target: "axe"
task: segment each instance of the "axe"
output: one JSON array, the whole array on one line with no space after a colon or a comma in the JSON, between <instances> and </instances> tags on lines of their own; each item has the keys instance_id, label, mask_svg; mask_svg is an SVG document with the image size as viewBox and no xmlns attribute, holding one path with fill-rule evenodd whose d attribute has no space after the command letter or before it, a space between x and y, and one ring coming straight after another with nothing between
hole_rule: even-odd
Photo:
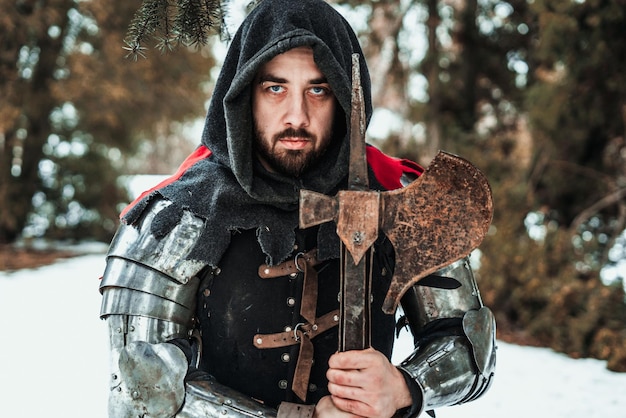
<instances>
[{"instance_id":1,"label":"axe","mask_svg":"<svg viewBox=\"0 0 626 418\"><path fill-rule=\"evenodd\" d=\"M341 190L333 197L307 190L300 190L299 224L302 229L333 220L337 226L337 233L341 241L341 278L339 337L339 351L364 349L370 346L370 306L371 270L367 267L371 260L372 246L382 231L392 243L395 253L395 269L390 286L383 304L383 311L388 314L394 313L403 294L417 282L439 269L467 255L481 243L489 228L493 213L491 190L486 177L475 167L465 159L440 151L422 175L407 187L393 191L381 192L369 190L365 144L365 124L363 95L360 80L359 54L352 54L352 86L350 132L350 163L347 190Z\"/></svg>"}]
</instances>

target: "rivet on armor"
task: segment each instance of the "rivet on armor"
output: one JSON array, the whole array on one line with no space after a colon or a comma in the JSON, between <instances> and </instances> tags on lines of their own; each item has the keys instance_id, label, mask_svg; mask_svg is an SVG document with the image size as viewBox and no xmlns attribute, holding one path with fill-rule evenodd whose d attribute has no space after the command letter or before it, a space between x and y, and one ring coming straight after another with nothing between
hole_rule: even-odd
<instances>
[{"instance_id":1,"label":"rivet on armor","mask_svg":"<svg viewBox=\"0 0 626 418\"><path fill-rule=\"evenodd\" d=\"M210 289L206 288L208 289L206 289L203 291L203 295L206 297L209 297L211 293Z\"/></svg>"},{"instance_id":2,"label":"rivet on armor","mask_svg":"<svg viewBox=\"0 0 626 418\"><path fill-rule=\"evenodd\" d=\"M228 411L226 410L221 410L221 414L223 415L227 415L228 413Z\"/></svg>"},{"instance_id":3,"label":"rivet on armor","mask_svg":"<svg viewBox=\"0 0 626 418\"><path fill-rule=\"evenodd\" d=\"M287 300L287 306L291 307L295 306L296 301L295 298L291 297L290 296Z\"/></svg>"},{"instance_id":4,"label":"rivet on armor","mask_svg":"<svg viewBox=\"0 0 626 418\"><path fill-rule=\"evenodd\" d=\"M270 270L271 269L268 268L264 269L264 273L267 274L271 273L270 272Z\"/></svg>"},{"instance_id":5,"label":"rivet on armor","mask_svg":"<svg viewBox=\"0 0 626 418\"><path fill-rule=\"evenodd\" d=\"M338 315L334 315L333 317L333 321L336 322L340 321L339 320L339 316Z\"/></svg>"},{"instance_id":6,"label":"rivet on armor","mask_svg":"<svg viewBox=\"0 0 626 418\"><path fill-rule=\"evenodd\" d=\"M309 386L309 392L313 392L317 391L317 385L316 385L312 383Z\"/></svg>"},{"instance_id":7,"label":"rivet on armor","mask_svg":"<svg viewBox=\"0 0 626 418\"><path fill-rule=\"evenodd\" d=\"M112 380L117 380L118 378L119 377L115 374L112 374Z\"/></svg>"},{"instance_id":8,"label":"rivet on armor","mask_svg":"<svg viewBox=\"0 0 626 418\"><path fill-rule=\"evenodd\" d=\"M120 327L116 328L116 332L119 333L123 332L122 331L122 329L123 328Z\"/></svg>"},{"instance_id":9,"label":"rivet on armor","mask_svg":"<svg viewBox=\"0 0 626 418\"><path fill-rule=\"evenodd\" d=\"M232 401L231 399L227 399L225 402L226 405L232 405Z\"/></svg>"},{"instance_id":10,"label":"rivet on armor","mask_svg":"<svg viewBox=\"0 0 626 418\"><path fill-rule=\"evenodd\" d=\"M294 244L293 249L294 250L298 250L299 247L298 244Z\"/></svg>"},{"instance_id":11,"label":"rivet on armor","mask_svg":"<svg viewBox=\"0 0 626 418\"><path fill-rule=\"evenodd\" d=\"M117 388L117 392L121 392L122 390L122 388L118 386Z\"/></svg>"},{"instance_id":12,"label":"rivet on armor","mask_svg":"<svg viewBox=\"0 0 626 418\"><path fill-rule=\"evenodd\" d=\"M293 272L292 274L291 272L289 276L292 278L293 278L297 277L298 273L297 272Z\"/></svg>"},{"instance_id":13,"label":"rivet on armor","mask_svg":"<svg viewBox=\"0 0 626 418\"><path fill-rule=\"evenodd\" d=\"M135 331L135 327L131 325L129 329L130 329L130 332L134 332Z\"/></svg>"},{"instance_id":14,"label":"rivet on armor","mask_svg":"<svg viewBox=\"0 0 626 418\"><path fill-rule=\"evenodd\" d=\"M286 389L288 384L286 380L280 380L278 384L279 388L282 389Z\"/></svg>"},{"instance_id":15,"label":"rivet on armor","mask_svg":"<svg viewBox=\"0 0 626 418\"><path fill-rule=\"evenodd\" d=\"M283 353L281 356L281 360L286 363L290 361L290 357L289 353Z\"/></svg>"},{"instance_id":16,"label":"rivet on armor","mask_svg":"<svg viewBox=\"0 0 626 418\"><path fill-rule=\"evenodd\" d=\"M257 338L256 343L257 341L257 344L261 345L263 343L263 339L261 338Z\"/></svg>"},{"instance_id":17,"label":"rivet on armor","mask_svg":"<svg viewBox=\"0 0 626 418\"><path fill-rule=\"evenodd\" d=\"M288 326L287 325L284 329L284 331L288 332L292 331L292 327Z\"/></svg>"},{"instance_id":18,"label":"rivet on armor","mask_svg":"<svg viewBox=\"0 0 626 418\"><path fill-rule=\"evenodd\" d=\"M216 276L220 274L221 273L221 269L218 267L217 267L213 270L213 274Z\"/></svg>"},{"instance_id":19,"label":"rivet on armor","mask_svg":"<svg viewBox=\"0 0 626 418\"><path fill-rule=\"evenodd\" d=\"M317 331L318 327L318 326L317 324L313 324L312 327L312 329L313 331Z\"/></svg>"},{"instance_id":20,"label":"rivet on armor","mask_svg":"<svg viewBox=\"0 0 626 418\"><path fill-rule=\"evenodd\" d=\"M382 276L386 276L387 274L387 269L383 267L381 270L381 274Z\"/></svg>"},{"instance_id":21,"label":"rivet on armor","mask_svg":"<svg viewBox=\"0 0 626 418\"><path fill-rule=\"evenodd\" d=\"M138 399L140 395L141 394L137 391L133 391L131 395L133 399Z\"/></svg>"}]
</instances>

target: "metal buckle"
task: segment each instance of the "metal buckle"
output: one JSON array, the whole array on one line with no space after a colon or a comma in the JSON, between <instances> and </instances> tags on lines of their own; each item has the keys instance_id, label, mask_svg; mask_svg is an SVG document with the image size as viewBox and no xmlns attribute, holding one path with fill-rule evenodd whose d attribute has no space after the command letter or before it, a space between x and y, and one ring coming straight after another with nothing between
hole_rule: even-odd
<instances>
[{"instance_id":1,"label":"metal buckle","mask_svg":"<svg viewBox=\"0 0 626 418\"><path fill-rule=\"evenodd\" d=\"M300 252L295 255L294 260L295 266L298 271L304 274L305 270L300 267L299 264L299 259L300 257L304 257L305 254L302 252ZM306 264L306 259L305 262Z\"/></svg>"}]
</instances>

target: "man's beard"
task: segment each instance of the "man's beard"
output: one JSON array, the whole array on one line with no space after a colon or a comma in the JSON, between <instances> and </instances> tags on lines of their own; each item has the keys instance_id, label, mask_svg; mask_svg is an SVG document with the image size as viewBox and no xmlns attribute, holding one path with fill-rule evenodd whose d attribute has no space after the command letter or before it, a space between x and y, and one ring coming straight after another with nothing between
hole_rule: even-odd
<instances>
[{"instance_id":1,"label":"man's beard","mask_svg":"<svg viewBox=\"0 0 626 418\"><path fill-rule=\"evenodd\" d=\"M255 127L255 132L254 147L259 156L268 163L271 168L278 173L297 178L319 162L330 144L330 138L322 138L321 141L322 146L317 149L307 150L284 150L277 154L274 149L274 145L282 138L292 137L305 138L316 140L315 136L306 130L289 128L275 135L269 142L262 131ZM332 136L331 131L327 135Z\"/></svg>"}]
</instances>

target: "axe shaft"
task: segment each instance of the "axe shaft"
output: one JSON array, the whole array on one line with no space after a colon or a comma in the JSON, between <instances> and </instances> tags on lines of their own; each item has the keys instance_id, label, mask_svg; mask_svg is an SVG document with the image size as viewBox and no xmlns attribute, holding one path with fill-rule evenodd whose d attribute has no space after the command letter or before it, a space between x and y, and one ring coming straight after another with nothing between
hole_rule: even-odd
<instances>
[{"instance_id":1,"label":"axe shaft","mask_svg":"<svg viewBox=\"0 0 626 418\"><path fill-rule=\"evenodd\" d=\"M367 262L372 257L366 256L361 258L358 264L354 264L352 257L343 245L342 246L341 302L340 307L339 340L339 351L360 350L371 346L371 339L370 321L371 313L370 298L371 286L371 277L368 273Z\"/></svg>"},{"instance_id":2,"label":"axe shaft","mask_svg":"<svg viewBox=\"0 0 626 418\"><path fill-rule=\"evenodd\" d=\"M369 183L367 171L366 146L365 137L365 111L364 100L360 76L360 71L359 54L352 54L352 79L351 102L350 129L350 154L349 177L348 182L349 190L357 190L364 191L369 189Z\"/></svg>"},{"instance_id":3,"label":"axe shaft","mask_svg":"<svg viewBox=\"0 0 626 418\"><path fill-rule=\"evenodd\" d=\"M342 238L342 258L340 310L339 351L360 350L370 346L370 321L371 313L370 306L371 276L367 264L370 259L370 242L361 242L364 234L364 227L363 222L348 222L348 230L339 233ZM349 193L339 198L339 223L352 218L352 214L363 210L357 202L360 199L351 199L350 193L362 196L369 188L365 147L365 121L364 102L360 76L360 69L359 54L352 54L352 86L350 128L350 160L348 184ZM356 250L357 246L361 246L359 255ZM346 225L338 225L339 231ZM374 222L379 223L377 218Z\"/></svg>"}]
</instances>

